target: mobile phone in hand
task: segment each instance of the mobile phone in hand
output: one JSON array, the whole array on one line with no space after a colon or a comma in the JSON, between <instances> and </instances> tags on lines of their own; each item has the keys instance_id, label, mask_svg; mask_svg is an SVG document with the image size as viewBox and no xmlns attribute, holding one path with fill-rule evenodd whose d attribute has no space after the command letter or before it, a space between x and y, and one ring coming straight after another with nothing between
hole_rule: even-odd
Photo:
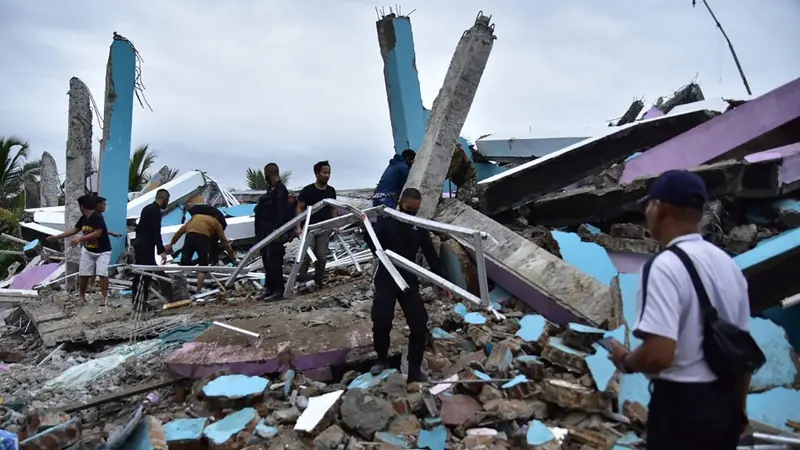
<instances>
[{"instance_id":1,"label":"mobile phone in hand","mask_svg":"<svg viewBox=\"0 0 800 450\"><path fill-rule=\"evenodd\" d=\"M605 349L610 353L613 353L614 349L614 343L617 340L612 337L608 337L600 340L597 343Z\"/></svg>"}]
</instances>

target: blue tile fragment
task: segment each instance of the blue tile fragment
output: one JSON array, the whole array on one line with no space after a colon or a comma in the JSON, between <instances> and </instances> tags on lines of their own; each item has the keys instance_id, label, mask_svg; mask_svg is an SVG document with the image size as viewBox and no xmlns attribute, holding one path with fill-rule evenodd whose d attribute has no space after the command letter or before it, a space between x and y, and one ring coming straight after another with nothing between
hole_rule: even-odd
<instances>
[{"instance_id":1,"label":"blue tile fragment","mask_svg":"<svg viewBox=\"0 0 800 450\"><path fill-rule=\"evenodd\" d=\"M239 398L244 398L264 392L270 383L268 379L260 377L235 374L229 375L221 376L211 381L204 386L202 390L204 395L211 397L223 397L232 399Z\"/></svg>"},{"instance_id":2,"label":"blue tile fragment","mask_svg":"<svg viewBox=\"0 0 800 450\"><path fill-rule=\"evenodd\" d=\"M369 371L359 376L348 385L348 389L370 389L376 386L389 377L393 373L398 371L395 369L387 369L374 377Z\"/></svg>"},{"instance_id":3,"label":"blue tile fragment","mask_svg":"<svg viewBox=\"0 0 800 450\"><path fill-rule=\"evenodd\" d=\"M464 304L460 303L457 303L453 308L455 313L460 316L463 317L469 312L467 308Z\"/></svg>"},{"instance_id":4,"label":"blue tile fragment","mask_svg":"<svg viewBox=\"0 0 800 450\"><path fill-rule=\"evenodd\" d=\"M541 337L545 330L546 320L542 315L525 315L520 321L520 328L515 335L527 342L535 342Z\"/></svg>"},{"instance_id":5,"label":"blue tile fragment","mask_svg":"<svg viewBox=\"0 0 800 450\"><path fill-rule=\"evenodd\" d=\"M546 444L555 441L556 437L548 427L542 422L538 420L534 420L529 423L526 438L528 445L537 446Z\"/></svg>"},{"instance_id":6,"label":"blue tile fragment","mask_svg":"<svg viewBox=\"0 0 800 450\"><path fill-rule=\"evenodd\" d=\"M487 320L485 316L480 313L476 312L471 312L464 315L464 320L468 323L472 325L481 325L485 324Z\"/></svg>"},{"instance_id":7,"label":"blue tile fragment","mask_svg":"<svg viewBox=\"0 0 800 450\"><path fill-rule=\"evenodd\" d=\"M595 353L586 357L585 359L592 377L598 390L601 392L606 392L609 383L616 372L616 368L613 363L609 359L609 352L604 348L598 344L594 344Z\"/></svg>"},{"instance_id":8,"label":"blue tile fragment","mask_svg":"<svg viewBox=\"0 0 800 450\"><path fill-rule=\"evenodd\" d=\"M800 421L800 391L781 387L760 393L749 394L747 398L747 413L750 418L767 424L786 431L793 431L786 424L787 420Z\"/></svg>"},{"instance_id":9,"label":"blue tile fragment","mask_svg":"<svg viewBox=\"0 0 800 450\"><path fill-rule=\"evenodd\" d=\"M512 379L501 386L502 389L509 389L520 384L526 383L529 381L526 376L522 375L517 375Z\"/></svg>"},{"instance_id":10,"label":"blue tile fragment","mask_svg":"<svg viewBox=\"0 0 800 450\"><path fill-rule=\"evenodd\" d=\"M254 408L248 407L228 415L222 419L208 426L204 429L203 434L213 445L222 445L234 436L244 430L247 426L258 414Z\"/></svg>"},{"instance_id":11,"label":"blue tile fragment","mask_svg":"<svg viewBox=\"0 0 800 450\"><path fill-rule=\"evenodd\" d=\"M475 370L473 370L473 374L479 379L484 380L490 380L492 379L491 376L481 371Z\"/></svg>"},{"instance_id":12,"label":"blue tile fragment","mask_svg":"<svg viewBox=\"0 0 800 450\"><path fill-rule=\"evenodd\" d=\"M440 425L430 430L422 430L419 435L417 444L420 449L439 450L444 450L447 440L447 430L444 426Z\"/></svg>"},{"instance_id":13,"label":"blue tile fragment","mask_svg":"<svg viewBox=\"0 0 800 450\"><path fill-rule=\"evenodd\" d=\"M258 436L264 439L268 439L274 437L279 433L279 429L276 427L267 425L265 421L267 419L262 419L256 426L256 432Z\"/></svg>"},{"instance_id":14,"label":"blue tile fragment","mask_svg":"<svg viewBox=\"0 0 800 450\"><path fill-rule=\"evenodd\" d=\"M573 331L577 333L584 334L593 334L602 335L606 333L606 330L598 328L577 323L569 323L568 327L570 331Z\"/></svg>"},{"instance_id":15,"label":"blue tile fragment","mask_svg":"<svg viewBox=\"0 0 800 450\"><path fill-rule=\"evenodd\" d=\"M798 374L797 369L792 358L793 348L787 340L785 330L771 321L759 318L752 318L750 326L751 334L766 356L766 364L753 375L750 386L751 390L763 390L769 388L786 385L791 385L795 380Z\"/></svg>"},{"instance_id":16,"label":"blue tile fragment","mask_svg":"<svg viewBox=\"0 0 800 450\"><path fill-rule=\"evenodd\" d=\"M434 339L456 339L456 336L446 331L439 327L436 327L431 330L431 333Z\"/></svg>"},{"instance_id":17,"label":"blue tile fragment","mask_svg":"<svg viewBox=\"0 0 800 450\"><path fill-rule=\"evenodd\" d=\"M411 446L404 435L391 433L387 432L378 432L374 434L376 440L398 448L409 449L411 448Z\"/></svg>"}]
</instances>

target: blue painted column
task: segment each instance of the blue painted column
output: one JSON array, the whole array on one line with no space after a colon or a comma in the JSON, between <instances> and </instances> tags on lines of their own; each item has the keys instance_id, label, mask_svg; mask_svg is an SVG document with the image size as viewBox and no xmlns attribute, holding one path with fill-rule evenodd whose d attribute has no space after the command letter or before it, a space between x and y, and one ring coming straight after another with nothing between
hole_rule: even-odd
<instances>
[{"instance_id":1,"label":"blue painted column","mask_svg":"<svg viewBox=\"0 0 800 450\"><path fill-rule=\"evenodd\" d=\"M132 121L136 60L133 46L127 39L115 34L110 50L106 76L105 105L103 139L100 147L99 170L99 194L107 199L108 207L104 217L109 230L124 235L119 238L111 237L112 249L111 263L117 263L125 248L127 211L127 203L131 142Z\"/></svg>"},{"instance_id":2,"label":"blue painted column","mask_svg":"<svg viewBox=\"0 0 800 450\"><path fill-rule=\"evenodd\" d=\"M380 49L384 62L384 75L394 140L394 146L396 154L400 154L404 150L409 148L417 151L421 145L425 132L425 121L418 72L416 66L413 36L409 17L396 15L392 13L377 21L377 27Z\"/></svg>"}]
</instances>

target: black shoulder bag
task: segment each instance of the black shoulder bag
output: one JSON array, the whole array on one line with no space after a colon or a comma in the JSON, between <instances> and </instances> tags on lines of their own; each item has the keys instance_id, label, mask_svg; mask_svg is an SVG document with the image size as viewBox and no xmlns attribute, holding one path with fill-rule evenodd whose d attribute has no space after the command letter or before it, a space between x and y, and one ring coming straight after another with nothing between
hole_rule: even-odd
<instances>
[{"instance_id":1,"label":"black shoulder bag","mask_svg":"<svg viewBox=\"0 0 800 450\"><path fill-rule=\"evenodd\" d=\"M766 363L766 357L749 332L742 330L733 324L718 317L717 309L711 304L705 288L694 264L686 252L674 244L667 249L675 254L681 261L689 274L700 304L704 327L702 347L705 359L710 368L722 382L733 382L745 375L754 373ZM644 310L644 296L641 309ZM644 282L646 287L647 281L645 277Z\"/></svg>"}]
</instances>

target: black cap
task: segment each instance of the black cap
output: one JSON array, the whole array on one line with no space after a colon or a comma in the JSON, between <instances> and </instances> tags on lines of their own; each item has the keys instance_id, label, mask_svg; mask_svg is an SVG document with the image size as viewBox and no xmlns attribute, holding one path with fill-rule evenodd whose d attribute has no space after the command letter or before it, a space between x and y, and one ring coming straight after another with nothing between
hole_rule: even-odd
<instances>
[{"instance_id":1,"label":"black cap","mask_svg":"<svg viewBox=\"0 0 800 450\"><path fill-rule=\"evenodd\" d=\"M702 210L704 204L708 199L705 184L701 178L695 174L684 170L671 170L662 173L651 185L648 195L643 198L638 202L643 203L651 199L655 199L665 203L681 207L688 207Z\"/></svg>"}]
</instances>

